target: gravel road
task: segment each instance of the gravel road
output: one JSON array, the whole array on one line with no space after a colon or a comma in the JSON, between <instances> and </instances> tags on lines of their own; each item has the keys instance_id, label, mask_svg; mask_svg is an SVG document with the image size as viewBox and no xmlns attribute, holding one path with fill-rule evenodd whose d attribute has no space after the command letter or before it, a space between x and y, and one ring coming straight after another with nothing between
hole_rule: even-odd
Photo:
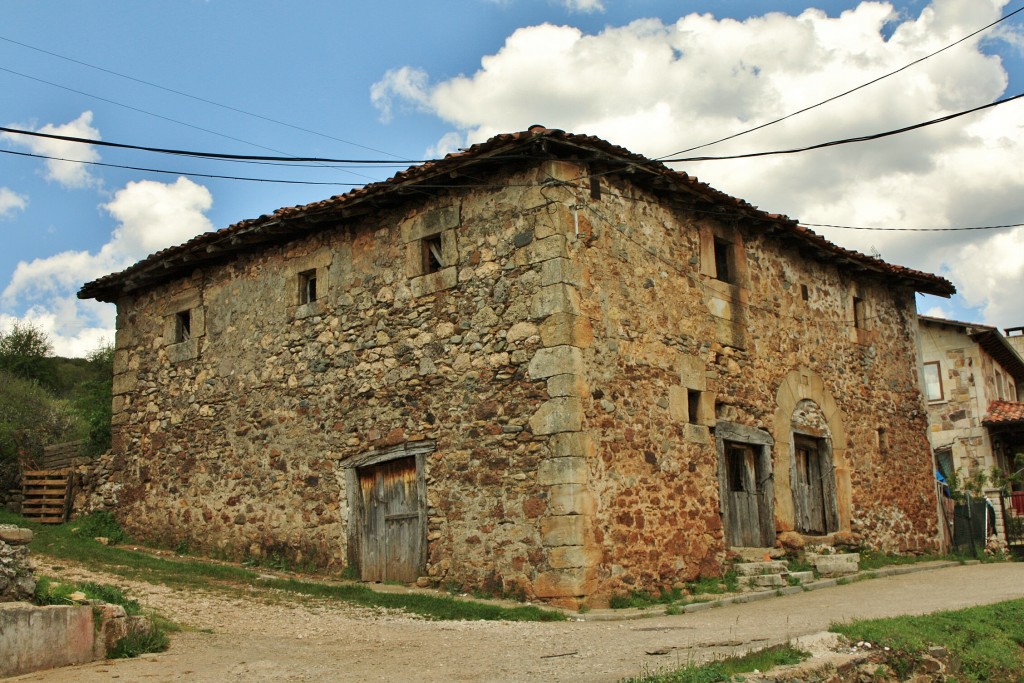
<instances>
[{"instance_id":1,"label":"gravel road","mask_svg":"<svg viewBox=\"0 0 1024 683\"><path fill-rule=\"evenodd\" d=\"M130 660L111 661L30 674L8 680L54 683L95 683L103 681L275 682L394 681L478 681L515 682L614 681L649 670L774 643L827 629L832 621L922 613L1024 597L1024 562L952 567L878 579L687 614L629 621L549 623L429 622L385 611L307 600L297 601L286 595L260 590L249 595L183 591L73 569L63 569L60 574L119 585L146 605L195 630L174 634L169 652Z\"/></svg>"}]
</instances>

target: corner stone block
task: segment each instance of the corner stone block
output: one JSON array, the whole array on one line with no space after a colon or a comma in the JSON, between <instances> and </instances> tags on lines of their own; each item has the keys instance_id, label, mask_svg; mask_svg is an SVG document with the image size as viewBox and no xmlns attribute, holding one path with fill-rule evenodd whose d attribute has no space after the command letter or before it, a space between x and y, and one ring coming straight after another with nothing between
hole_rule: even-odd
<instances>
[{"instance_id":1,"label":"corner stone block","mask_svg":"<svg viewBox=\"0 0 1024 683\"><path fill-rule=\"evenodd\" d=\"M584 546L563 546L561 547L551 548L548 554L548 563L552 569L569 569L593 566L595 563L594 553L588 553Z\"/></svg>"},{"instance_id":2,"label":"corner stone block","mask_svg":"<svg viewBox=\"0 0 1024 683\"><path fill-rule=\"evenodd\" d=\"M112 393L116 395L126 394L134 390L137 384L137 377L136 373L126 372L113 376Z\"/></svg>"},{"instance_id":3,"label":"corner stone block","mask_svg":"<svg viewBox=\"0 0 1024 683\"><path fill-rule=\"evenodd\" d=\"M551 457L585 457L587 454L587 441L582 433L567 432L554 435L548 441Z\"/></svg>"},{"instance_id":4,"label":"corner stone block","mask_svg":"<svg viewBox=\"0 0 1024 683\"><path fill-rule=\"evenodd\" d=\"M582 355L580 350L575 347L565 345L538 349L528 367L528 374L531 379L543 379L557 375L577 375L582 373L583 369Z\"/></svg>"},{"instance_id":5,"label":"corner stone block","mask_svg":"<svg viewBox=\"0 0 1024 683\"><path fill-rule=\"evenodd\" d=\"M556 234L542 239L535 239L528 247L527 262L531 264L538 264L551 259L560 258L565 258L567 255L567 241L565 236L560 234Z\"/></svg>"},{"instance_id":6,"label":"corner stone block","mask_svg":"<svg viewBox=\"0 0 1024 683\"><path fill-rule=\"evenodd\" d=\"M541 544L547 547L572 546L581 546L584 542L585 523L586 519L583 515L563 515L543 518L541 522Z\"/></svg>"},{"instance_id":7,"label":"corner stone block","mask_svg":"<svg viewBox=\"0 0 1024 683\"><path fill-rule=\"evenodd\" d=\"M553 486L572 484L586 484L588 477L587 467L585 459L580 457L565 457L563 458L552 458L540 461L538 468L538 483L542 485ZM561 509L557 514L568 514L576 511L569 508L572 502L562 497L559 504Z\"/></svg>"},{"instance_id":8,"label":"corner stone block","mask_svg":"<svg viewBox=\"0 0 1024 683\"><path fill-rule=\"evenodd\" d=\"M569 345L584 348L590 345L593 340L593 332L589 321L586 317L569 313L554 313L542 322L540 328L540 333L542 344L547 347Z\"/></svg>"},{"instance_id":9,"label":"corner stone block","mask_svg":"<svg viewBox=\"0 0 1024 683\"><path fill-rule=\"evenodd\" d=\"M560 374L548 378L547 383L547 387L548 395L553 398L558 397L581 397L588 391L586 383L582 376L575 374Z\"/></svg>"},{"instance_id":10,"label":"corner stone block","mask_svg":"<svg viewBox=\"0 0 1024 683\"><path fill-rule=\"evenodd\" d=\"M581 284L582 275L580 266L576 263L566 258L555 258L541 263L541 285L544 286L561 283L577 286Z\"/></svg>"},{"instance_id":11,"label":"corner stone block","mask_svg":"<svg viewBox=\"0 0 1024 683\"><path fill-rule=\"evenodd\" d=\"M579 294L575 287L563 284L556 284L540 288L534 295L531 304L531 316L535 319L542 319L557 313L568 313L576 315L580 314L580 307Z\"/></svg>"},{"instance_id":12,"label":"corner stone block","mask_svg":"<svg viewBox=\"0 0 1024 683\"><path fill-rule=\"evenodd\" d=\"M580 399L569 397L552 398L541 404L537 411L529 421L530 428L535 435L554 434L564 432L578 432L582 428L583 414Z\"/></svg>"},{"instance_id":13,"label":"corner stone block","mask_svg":"<svg viewBox=\"0 0 1024 683\"><path fill-rule=\"evenodd\" d=\"M535 580L533 586L535 594L541 598L555 598L585 596L588 591L587 568L574 568L548 571L539 574Z\"/></svg>"},{"instance_id":14,"label":"corner stone block","mask_svg":"<svg viewBox=\"0 0 1024 683\"><path fill-rule=\"evenodd\" d=\"M572 483L560 483L556 485L552 485L549 491L547 510L553 515L592 515L596 513L597 507L595 495L585 486L579 484L584 482L574 482ZM586 473L584 472L584 480L586 479Z\"/></svg>"}]
</instances>

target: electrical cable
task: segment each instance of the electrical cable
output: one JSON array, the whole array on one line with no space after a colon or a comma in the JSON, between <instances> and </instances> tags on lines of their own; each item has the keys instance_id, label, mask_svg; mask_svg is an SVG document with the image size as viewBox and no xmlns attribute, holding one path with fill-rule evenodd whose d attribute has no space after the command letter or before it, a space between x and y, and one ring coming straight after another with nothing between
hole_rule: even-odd
<instances>
[{"instance_id":1,"label":"electrical cable","mask_svg":"<svg viewBox=\"0 0 1024 683\"><path fill-rule=\"evenodd\" d=\"M1024 97L1024 92L982 105L977 107L927 121L880 133L836 140L798 148L761 152L719 156L695 157L686 157L660 160L667 163L706 161L719 160L731 160L797 153L853 143L866 142L893 136L940 123L1017 100Z\"/></svg>"},{"instance_id":2,"label":"electrical cable","mask_svg":"<svg viewBox=\"0 0 1024 683\"><path fill-rule=\"evenodd\" d=\"M831 102L890 77L943 52L1008 19L1024 10L1024 5L1022 7L938 50L911 62L893 71L878 77L861 85L789 114L749 129L706 143L656 158L656 160L664 160L672 156L686 153L733 139L770 126Z\"/></svg>"},{"instance_id":3,"label":"electrical cable","mask_svg":"<svg viewBox=\"0 0 1024 683\"><path fill-rule=\"evenodd\" d=\"M392 166L399 162L405 164L424 163L430 160L378 160L340 159L313 157L243 155L142 146L40 132L0 126L0 132L78 143L122 149L136 150L163 154L232 161L267 161L301 163L311 163L384 164Z\"/></svg>"},{"instance_id":4,"label":"electrical cable","mask_svg":"<svg viewBox=\"0 0 1024 683\"><path fill-rule=\"evenodd\" d=\"M297 130L329 139L346 144L400 159L397 155L317 131L305 128L201 97L124 74L18 41L4 36L0 36L1 40L45 54L125 79L208 104Z\"/></svg>"}]
</instances>

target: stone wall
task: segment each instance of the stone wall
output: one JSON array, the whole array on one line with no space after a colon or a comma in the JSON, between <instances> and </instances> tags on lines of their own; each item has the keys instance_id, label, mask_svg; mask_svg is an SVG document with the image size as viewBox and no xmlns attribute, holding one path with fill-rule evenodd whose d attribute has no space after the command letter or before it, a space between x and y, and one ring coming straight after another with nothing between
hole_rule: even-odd
<instances>
[{"instance_id":1,"label":"stone wall","mask_svg":"<svg viewBox=\"0 0 1024 683\"><path fill-rule=\"evenodd\" d=\"M426 501L424 582L533 596L566 603L631 587L653 589L721 571L729 547L722 523L722 469L713 429L721 420L769 445L774 464L775 514L767 523L782 532L794 528L789 490L793 414L821 416L834 460L840 524L872 546L896 551L931 547L937 532L924 420L914 363L914 293L881 282L857 280L752 227L666 207L657 198L607 177L604 197L580 202L577 164L547 162L532 169L502 174L492 188L444 191L251 253L120 300L115 360L113 478L104 485L120 498L120 521L136 537L230 557L277 555L338 569L350 560L359 492L353 470L407 447L419 450ZM427 237L442 267L425 272ZM310 281L315 280L316 300L307 300Z\"/></svg>"},{"instance_id":2,"label":"stone wall","mask_svg":"<svg viewBox=\"0 0 1024 683\"><path fill-rule=\"evenodd\" d=\"M29 557L28 545L33 535L30 530L7 524L0 526L0 602L28 601L33 597L35 590L35 568Z\"/></svg>"}]
</instances>

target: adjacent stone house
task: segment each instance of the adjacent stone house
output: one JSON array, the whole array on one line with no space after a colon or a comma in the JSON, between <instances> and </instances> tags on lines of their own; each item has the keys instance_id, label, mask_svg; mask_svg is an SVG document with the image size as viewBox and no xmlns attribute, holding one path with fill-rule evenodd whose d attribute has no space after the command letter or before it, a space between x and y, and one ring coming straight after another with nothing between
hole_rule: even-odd
<instances>
[{"instance_id":1,"label":"adjacent stone house","mask_svg":"<svg viewBox=\"0 0 1024 683\"><path fill-rule=\"evenodd\" d=\"M822 538L846 531L868 546L897 551L932 550L937 540L937 507L917 368L915 290L948 297L955 290L947 280L840 248L783 216L769 214L680 173L597 138L537 127L501 136L355 191L207 233L84 286L79 296L118 304L113 445L121 480L120 518L133 534L229 556L276 554L329 567L349 566L366 580L412 580L517 593L568 604L633 588L653 589L722 571L731 546L772 546L779 532L794 531Z\"/></svg>"},{"instance_id":2,"label":"adjacent stone house","mask_svg":"<svg viewBox=\"0 0 1024 683\"><path fill-rule=\"evenodd\" d=\"M938 468L948 477L955 472L962 478L997 468L1010 474L1020 467L1014 464L1015 453L1024 452L1024 403L1020 403L1024 389L1024 361L1011 342L996 327L923 316L919 320L925 396L928 408L929 437L936 454Z\"/></svg>"}]
</instances>

